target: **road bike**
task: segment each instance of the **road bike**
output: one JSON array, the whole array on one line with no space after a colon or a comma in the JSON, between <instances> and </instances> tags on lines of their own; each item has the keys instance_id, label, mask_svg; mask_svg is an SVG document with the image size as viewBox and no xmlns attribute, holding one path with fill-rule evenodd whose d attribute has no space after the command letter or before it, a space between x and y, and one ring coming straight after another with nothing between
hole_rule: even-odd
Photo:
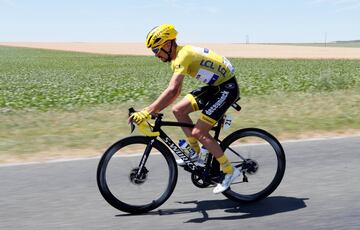
<instances>
[{"instance_id":1,"label":"road bike","mask_svg":"<svg viewBox=\"0 0 360 230\"><path fill-rule=\"evenodd\" d=\"M191 174L191 181L196 187L203 188L211 187L221 182L224 176L218 162L212 154L208 154L205 164L200 165L192 161L164 131L162 127L185 127L194 128L193 124L182 123L162 120L163 114L157 113L152 115L153 124L145 122L138 126L140 131L146 135L142 136L131 136L123 138L116 142L107 149L101 158L97 170L97 182L99 190L106 201L115 208L128 213L135 214L148 212L162 205L172 194L176 186L178 175L178 168L174 155L176 155L185 162L183 169ZM223 116L212 129L214 137L218 142L232 164L241 171L241 175L231 184L230 188L223 192L226 197L236 202L255 202L267 197L278 187L284 175L286 163L284 151L279 141L272 135L266 131L258 128L246 128L237 130L224 138L220 138L220 132L227 121ZM235 102L232 106L240 112L241 107ZM135 111L132 107L129 111L129 115ZM131 132L135 129L132 123Z\"/></svg>"}]
</instances>

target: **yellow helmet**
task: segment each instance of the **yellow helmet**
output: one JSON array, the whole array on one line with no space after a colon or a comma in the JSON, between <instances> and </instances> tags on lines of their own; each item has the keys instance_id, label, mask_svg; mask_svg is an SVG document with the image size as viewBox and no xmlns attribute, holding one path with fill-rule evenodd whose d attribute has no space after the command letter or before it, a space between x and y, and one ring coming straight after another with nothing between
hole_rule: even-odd
<instances>
[{"instance_id":1,"label":"yellow helmet","mask_svg":"<svg viewBox=\"0 0 360 230\"><path fill-rule=\"evenodd\" d=\"M173 24L163 24L161 25L156 27L151 30L148 34L146 38L146 44L147 48L161 48L167 41L175 39L177 35L177 32Z\"/></svg>"}]
</instances>

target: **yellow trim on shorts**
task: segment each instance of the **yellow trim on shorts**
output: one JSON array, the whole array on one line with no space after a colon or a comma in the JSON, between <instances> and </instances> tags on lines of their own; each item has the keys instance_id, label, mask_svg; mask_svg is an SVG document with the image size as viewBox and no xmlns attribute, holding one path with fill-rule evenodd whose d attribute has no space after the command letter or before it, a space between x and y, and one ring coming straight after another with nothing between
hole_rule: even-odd
<instances>
[{"instance_id":1,"label":"yellow trim on shorts","mask_svg":"<svg viewBox=\"0 0 360 230\"><path fill-rule=\"evenodd\" d=\"M217 121L202 113L201 114L199 119L210 125L214 126L215 125Z\"/></svg>"},{"instance_id":2,"label":"yellow trim on shorts","mask_svg":"<svg viewBox=\"0 0 360 230\"><path fill-rule=\"evenodd\" d=\"M185 97L189 100L193 109L193 111L195 111L199 110L199 108L195 98L192 94L187 94Z\"/></svg>"}]
</instances>

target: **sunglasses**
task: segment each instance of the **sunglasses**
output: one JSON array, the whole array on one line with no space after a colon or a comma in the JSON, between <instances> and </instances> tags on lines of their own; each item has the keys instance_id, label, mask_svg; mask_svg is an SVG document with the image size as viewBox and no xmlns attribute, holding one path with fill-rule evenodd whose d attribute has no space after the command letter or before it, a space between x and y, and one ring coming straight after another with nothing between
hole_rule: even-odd
<instances>
[{"instance_id":1,"label":"sunglasses","mask_svg":"<svg viewBox=\"0 0 360 230\"><path fill-rule=\"evenodd\" d=\"M153 48L152 51L155 55L159 53L161 49L159 48Z\"/></svg>"}]
</instances>

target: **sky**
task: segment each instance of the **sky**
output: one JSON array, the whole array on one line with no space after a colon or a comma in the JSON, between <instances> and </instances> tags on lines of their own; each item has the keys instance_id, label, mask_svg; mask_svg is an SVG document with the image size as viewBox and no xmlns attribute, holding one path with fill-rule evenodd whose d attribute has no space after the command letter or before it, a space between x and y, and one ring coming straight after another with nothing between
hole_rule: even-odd
<instances>
[{"instance_id":1,"label":"sky","mask_svg":"<svg viewBox=\"0 0 360 230\"><path fill-rule=\"evenodd\" d=\"M144 42L146 35L153 27L165 23L173 23L179 32L177 39L179 43L186 42L246 43L321 42L328 42L342 40L360 40L360 0L246 0L149 0L29 0L0 0L0 42L139 42Z\"/></svg>"}]
</instances>

